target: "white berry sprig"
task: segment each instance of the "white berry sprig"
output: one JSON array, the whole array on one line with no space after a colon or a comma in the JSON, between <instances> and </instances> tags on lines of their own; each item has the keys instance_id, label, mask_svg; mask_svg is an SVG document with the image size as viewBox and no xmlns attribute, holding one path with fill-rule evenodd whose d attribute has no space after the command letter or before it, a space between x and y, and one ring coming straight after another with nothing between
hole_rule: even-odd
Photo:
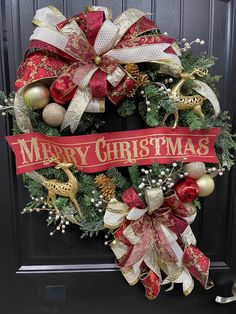
<instances>
[{"instance_id":1,"label":"white berry sprig","mask_svg":"<svg viewBox=\"0 0 236 314\"><path fill-rule=\"evenodd\" d=\"M140 172L144 175L143 176L141 180L142 181L138 186L140 190L139 195L140 197L142 194L143 190L153 188L160 188L164 191L162 192L167 192L173 188L177 180L181 178L183 178L188 175L188 173L183 171L182 163L181 166L174 162L171 167L163 168L161 169L159 174L157 175L153 173L152 169L146 169L142 168Z\"/></svg>"},{"instance_id":2,"label":"white berry sprig","mask_svg":"<svg viewBox=\"0 0 236 314\"><path fill-rule=\"evenodd\" d=\"M179 42L179 45L183 45L183 47L179 49L181 50L179 51L186 52L191 49L194 44L200 44L201 46L205 45L205 41L198 38L190 42L188 42L186 38L183 38L181 42L180 44Z\"/></svg>"}]
</instances>

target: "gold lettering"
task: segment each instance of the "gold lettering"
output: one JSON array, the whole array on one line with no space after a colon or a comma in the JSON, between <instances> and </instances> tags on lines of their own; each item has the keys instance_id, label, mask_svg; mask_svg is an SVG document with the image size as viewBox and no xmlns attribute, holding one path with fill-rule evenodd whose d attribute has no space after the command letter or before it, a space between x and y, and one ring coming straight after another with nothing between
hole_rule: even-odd
<instances>
[{"instance_id":1,"label":"gold lettering","mask_svg":"<svg viewBox=\"0 0 236 314\"><path fill-rule=\"evenodd\" d=\"M107 160L109 160L114 159L112 160L118 159L118 151L117 146L118 142L113 142L115 143L107 143L106 146L107 156ZM114 147L113 148L112 150L110 146ZM113 154L113 159L111 155L111 154Z\"/></svg>"},{"instance_id":2,"label":"gold lettering","mask_svg":"<svg viewBox=\"0 0 236 314\"><path fill-rule=\"evenodd\" d=\"M104 149L106 144L104 138L105 137L101 138L96 141L95 150L97 157L100 162L105 162L107 159L107 155L104 151L103 153L103 157L101 154L101 149Z\"/></svg>"},{"instance_id":3,"label":"gold lettering","mask_svg":"<svg viewBox=\"0 0 236 314\"><path fill-rule=\"evenodd\" d=\"M196 154L196 152L191 138L188 138L188 139L185 146L184 151L184 155L187 155L189 150L192 154Z\"/></svg>"},{"instance_id":4,"label":"gold lettering","mask_svg":"<svg viewBox=\"0 0 236 314\"><path fill-rule=\"evenodd\" d=\"M77 161L75 157L75 150L73 148L67 147L63 147L64 153L66 158L68 162L72 162L76 167L77 165Z\"/></svg>"},{"instance_id":5,"label":"gold lettering","mask_svg":"<svg viewBox=\"0 0 236 314\"><path fill-rule=\"evenodd\" d=\"M132 140L133 146L133 158L138 158L137 142L137 140Z\"/></svg>"},{"instance_id":6,"label":"gold lettering","mask_svg":"<svg viewBox=\"0 0 236 314\"><path fill-rule=\"evenodd\" d=\"M22 164L32 163L33 161L37 161L41 160L40 152L39 150L38 143L38 139L36 138L31 138L30 143L30 149L28 146L25 140L18 140L19 145L20 143L20 148L23 161ZM26 160L27 158L28 160L28 161ZM35 160L34 158L35 155Z\"/></svg>"},{"instance_id":7,"label":"gold lettering","mask_svg":"<svg viewBox=\"0 0 236 314\"><path fill-rule=\"evenodd\" d=\"M140 153L139 151L141 157L144 158L142 157L147 157L149 154L148 139L149 138L146 138L140 141L140 149L141 147Z\"/></svg>"},{"instance_id":8,"label":"gold lettering","mask_svg":"<svg viewBox=\"0 0 236 314\"><path fill-rule=\"evenodd\" d=\"M200 155L205 155L209 153L209 148L208 146L209 142L209 138L207 137L205 138L203 138L198 141L198 144L200 148L197 149L197 154ZM203 148L203 153L202 151Z\"/></svg>"},{"instance_id":9,"label":"gold lettering","mask_svg":"<svg viewBox=\"0 0 236 314\"><path fill-rule=\"evenodd\" d=\"M120 146L120 152L121 158L125 159L126 157L128 161L131 162L132 162L132 155L130 151L130 143L128 142L122 141L124 142L119 142ZM126 155L128 156L125 156Z\"/></svg>"},{"instance_id":10,"label":"gold lettering","mask_svg":"<svg viewBox=\"0 0 236 314\"><path fill-rule=\"evenodd\" d=\"M77 151L81 159L81 165L87 165L87 163L86 159L88 151L91 146L86 146L85 149L85 151L83 152L81 147L76 148Z\"/></svg>"},{"instance_id":11,"label":"gold lettering","mask_svg":"<svg viewBox=\"0 0 236 314\"><path fill-rule=\"evenodd\" d=\"M46 160L52 157L52 147L50 143L46 142L45 143L41 143L41 146L43 154L43 159Z\"/></svg>"},{"instance_id":12,"label":"gold lettering","mask_svg":"<svg viewBox=\"0 0 236 314\"><path fill-rule=\"evenodd\" d=\"M163 137L151 138L150 139L150 145L154 145L155 147L155 156L160 156L161 154L160 150L160 146L165 144L166 142L166 140L164 136Z\"/></svg>"},{"instance_id":13,"label":"gold lettering","mask_svg":"<svg viewBox=\"0 0 236 314\"><path fill-rule=\"evenodd\" d=\"M173 143L172 138L168 137L167 140L167 155L171 155L175 156L178 155L182 155L182 137L179 137L175 139L175 143Z\"/></svg>"},{"instance_id":14,"label":"gold lettering","mask_svg":"<svg viewBox=\"0 0 236 314\"><path fill-rule=\"evenodd\" d=\"M63 153L63 149L61 147L54 144L52 144L52 145L55 155L56 158L61 161L65 161L65 157Z\"/></svg>"}]
</instances>

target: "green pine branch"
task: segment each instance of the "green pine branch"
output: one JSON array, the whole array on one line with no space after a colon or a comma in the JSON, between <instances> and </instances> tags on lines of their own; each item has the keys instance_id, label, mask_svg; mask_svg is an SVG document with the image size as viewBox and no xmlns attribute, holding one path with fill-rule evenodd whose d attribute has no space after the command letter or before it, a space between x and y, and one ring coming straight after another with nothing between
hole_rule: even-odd
<instances>
[{"instance_id":1,"label":"green pine branch","mask_svg":"<svg viewBox=\"0 0 236 314\"><path fill-rule=\"evenodd\" d=\"M135 112L136 108L135 100L132 98L126 98L120 105L117 110L118 114L122 117L127 117L131 115Z\"/></svg>"}]
</instances>

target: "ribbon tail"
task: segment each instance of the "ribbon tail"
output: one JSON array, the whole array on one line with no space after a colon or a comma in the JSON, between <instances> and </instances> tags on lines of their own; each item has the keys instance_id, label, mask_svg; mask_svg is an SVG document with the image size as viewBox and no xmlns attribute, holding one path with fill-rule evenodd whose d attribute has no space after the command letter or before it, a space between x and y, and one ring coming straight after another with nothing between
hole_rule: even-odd
<instances>
[{"instance_id":1,"label":"ribbon tail","mask_svg":"<svg viewBox=\"0 0 236 314\"><path fill-rule=\"evenodd\" d=\"M77 128L83 114L90 101L91 97L92 97L89 88L85 90L81 90L78 88L75 93L73 98L70 103L65 116L63 122L61 126L61 130L62 130L69 126L72 134L73 133L74 133Z\"/></svg>"},{"instance_id":2,"label":"ribbon tail","mask_svg":"<svg viewBox=\"0 0 236 314\"><path fill-rule=\"evenodd\" d=\"M167 289L164 291L170 291L174 288L174 284L177 283L182 283L183 291L186 296L190 294L192 291L194 287L194 281L188 270L185 268L181 271L182 268L179 268L180 271L176 270L174 271L178 274L177 278L172 278L171 272L166 274L168 275L162 283L162 285L170 284L171 282L171 286ZM170 270L170 265L169 268Z\"/></svg>"},{"instance_id":3,"label":"ribbon tail","mask_svg":"<svg viewBox=\"0 0 236 314\"><path fill-rule=\"evenodd\" d=\"M32 125L30 119L26 113L27 109L27 107L24 102L21 93L22 93L22 89L21 89L16 93L14 101L14 112L18 128L24 133L34 132L33 131Z\"/></svg>"},{"instance_id":4,"label":"ribbon tail","mask_svg":"<svg viewBox=\"0 0 236 314\"><path fill-rule=\"evenodd\" d=\"M140 279L142 283L145 288L145 296L150 300L154 300L158 295L159 294L161 285L160 284L160 279L151 269L148 273L144 273L140 278Z\"/></svg>"},{"instance_id":5,"label":"ribbon tail","mask_svg":"<svg viewBox=\"0 0 236 314\"><path fill-rule=\"evenodd\" d=\"M141 271L140 267L142 263L142 259L141 259L130 268L124 267L121 268L121 271L126 280L131 286L134 285L139 281L140 277Z\"/></svg>"},{"instance_id":6,"label":"ribbon tail","mask_svg":"<svg viewBox=\"0 0 236 314\"><path fill-rule=\"evenodd\" d=\"M122 64L133 63L140 63L154 61L158 62L160 61L167 60L171 60L176 63L179 67L181 67L181 63L179 57L175 54L165 52L167 48L172 46L168 43L157 43L153 44L150 44L131 47L129 47L114 49L109 50L105 55L111 57L115 59L120 63Z\"/></svg>"},{"instance_id":7,"label":"ribbon tail","mask_svg":"<svg viewBox=\"0 0 236 314\"><path fill-rule=\"evenodd\" d=\"M162 224L157 224L156 226L155 224L156 238L156 242L157 250L159 251L161 259L165 262L174 262L180 265L183 256L183 252L181 248L177 242L177 237L175 233L173 232L168 228Z\"/></svg>"},{"instance_id":8,"label":"ribbon tail","mask_svg":"<svg viewBox=\"0 0 236 314\"><path fill-rule=\"evenodd\" d=\"M186 246L193 245L195 246L197 242L193 232L190 226L188 225L185 229L181 235L180 235L183 242Z\"/></svg>"},{"instance_id":9,"label":"ribbon tail","mask_svg":"<svg viewBox=\"0 0 236 314\"><path fill-rule=\"evenodd\" d=\"M200 250L192 245L191 245L185 249L183 259L183 264L192 275L193 276L198 280L205 289L209 289L213 287L213 282L208 280L209 274L210 262L209 258L204 255Z\"/></svg>"},{"instance_id":10,"label":"ribbon tail","mask_svg":"<svg viewBox=\"0 0 236 314\"><path fill-rule=\"evenodd\" d=\"M156 248L153 246L151 246L145 255L143 260L147 267L155 273L160 279L161 281L161 273L160 268L158 262L158 254Z\"/></svg>"},{"instance_id":11,"label":"ribbon tail","mask_svg":"<svg viewBox=\"0 0 236 314\"><path fill-rule=\"evenodd\" d=\"M210 87L210 86L203 82L198 80L194 80L193 84L192 89L199 93L199 94L203 96L210 101L214 109L215 115L216 118L219 115L220 111L220 106L219 101L215 93Z\"/></svg>"}]
</instances>

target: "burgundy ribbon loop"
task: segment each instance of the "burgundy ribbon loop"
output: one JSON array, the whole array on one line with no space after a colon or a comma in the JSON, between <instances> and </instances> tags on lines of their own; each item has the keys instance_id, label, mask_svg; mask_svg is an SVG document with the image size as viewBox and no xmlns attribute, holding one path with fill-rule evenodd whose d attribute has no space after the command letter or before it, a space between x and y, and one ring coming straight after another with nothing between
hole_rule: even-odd
<instances>
[{"instance_id":1,"label":"burgundy ribbon loop","mask_svg":"<svg viewBox=\"0 0 236 314\"><path fill-rule=\"evenodd\" d=\"M93 46L97 35L99 30L101 27L104 21L104 12L102 11L89 11L87 14L87 36L89 43Z\"/></svg>"},{"instance_id":2,"label":"burgundy ribbon loop","mask_svg":"<svg viewBox=\"0 0 236 314\"><path fill-rule=\"evenodd\" d=\"M188 217L188 212L186 208L179 198L177 194L173 191L172 194L164 198L164 202L163 205L165 207L170 207L173 212L175 216L182 217Z\"/></svg>"},{"instance_id":3,"label":"burgundy ribbon loop","mask_svg":"<svg viewBox=\"0 0 236 314\"><path fill-rule=\"evenodd\" d=\"M93 75L90 80L90 87L91 93L94 98L104 98L107 94L107 86L106 73L98 69Z\"/></svg>"}]
</instances>

